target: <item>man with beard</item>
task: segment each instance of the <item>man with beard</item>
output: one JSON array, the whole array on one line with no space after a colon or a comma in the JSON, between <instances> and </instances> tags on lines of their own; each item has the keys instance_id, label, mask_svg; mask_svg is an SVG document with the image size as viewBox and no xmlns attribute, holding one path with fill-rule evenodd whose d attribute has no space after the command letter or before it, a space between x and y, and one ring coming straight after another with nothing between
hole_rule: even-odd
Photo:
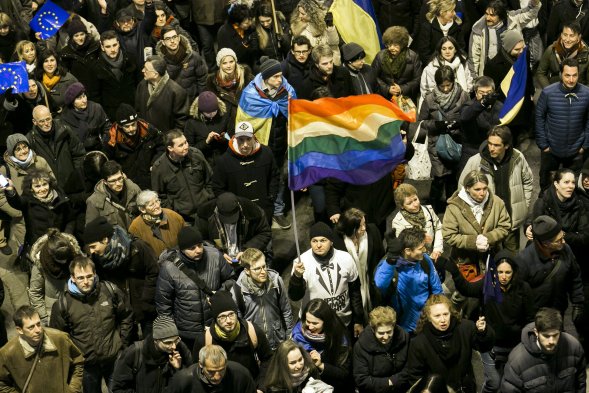
<instances>
[{"instance_id":1,"label":"man with beard","mask_svg":"<svg viewBox=\"0 0 589 393\"><path fill-rule=\"evenodd\" d=\"M551 308L541 308L536 314L534 322L529 324L522 330L521 343L513 349L505 366L501 389L502 393L514 393L535 391L572 392L582 393L586 391L586 363L583 350L579 341L569 334L563 331L563 319L559 311Z\"/></svg>"},{"instance_id":2,"label":"man with beard","mask_svg":"<svg viewBox=\"0 0 589 393\"><path fill-rule=\"evenodd\" d=\"M332 97L337 98L349 96L353 94L351 77L349 72L342 66L338 66L334 65L334 53L330 46L326 44L322 44L313 48L311 55L313 64L310 69L308 77L303 83L299 98L306 99L311 99L313 91L318 88L324 86L328 88Z\"/></svg>"},{"instance_id":3,"label":"man with beard","mask_svg":"<svg viewBox=\"0 0 589 393\"><path fill-rule=\"evenodd\" d=\"M142 189L150 188L151 184L151 166L165 151L162 134L155 126L140 118L134 108L130 105L124 103L119 106L114 121L108 133L108 138L102 149L109 159L116 161L120 164L124 173Z\"/></svg>"},{"instance_id":4,"label":"man with beard","mask_svg":"<svg viewBox=\"0 0 589 393\"><path fill-rule=\"evenodd\" d=\"M186 225L182 216L172 210L161 207L161 202L156 192L149 190L143 190L137 197L136 202L141 215L135 218L129 227L129 233L144 241L151 246L158 257L164 250L178 246L178 236L181 229Z\"/></svg>"},{"instance_id":5,"label":"man with beard","mask_svg":"<svg viewBox=\"0 0 589 393\"><path fill-rule=\"evenodd\" d=\"M67 285L67 290L61 294L53 306L50 321L50 326L70 334L73 341L85 355L83 382L83 392L88 393L100 393L102 380L109 384L115 362L121 349L131 344L131 337L133 314L126 304L123 292L109 281L99 281L93 261L85 256L77 256L70 264L71 277Z\"/></svg>"},{"instance_id":6,"label":"man with beard","mask_svg":"<svg viewBox=\"0 0 589 393\"><path fill-rule=\"evenodd\" d=\"M191 350L181 341L174 320L167 316L158 316L153 324L153 334L127 348L116 363L110 388L113 393L122 393L131 391L138 393L161 393L165 392L172 377L180 370L193 364Z\"/></svg>"},{"instance_id":7,"label":"man with beard","mask_svg":"<svg viewBox=\"0 0 589 393\"><path fill-rule=\"evenodd\" d=\"M129 235L124 228L110 224L104 217L98 217L86 225L82 239L90 256L96 265L96 269L103 280L111 281L124 291L125 298L130 304L134 313L135 322L140 323L144 335L151 331L151 323L156 317L154 302L155 289L158 272L157 258L150 247L144 242Z\"/></svg>"},{"instance_id":8,"label":"man with beard","mask_svg":"<svg viewBox=\"0 0 589 393\"><path fill-rule=\"evenodd\" d=\"M71 340L67 334L54 329L43 327L38 313L31 307L27 305L17 309L13 316L17 334L4 346L0 350L0 390L12 392L27 392L81 393L84 368L84 355ZM32 363L36 362L35 372L30 374ZM31 377L27 384L29 373Z\"/></svg>"}]
</instances>

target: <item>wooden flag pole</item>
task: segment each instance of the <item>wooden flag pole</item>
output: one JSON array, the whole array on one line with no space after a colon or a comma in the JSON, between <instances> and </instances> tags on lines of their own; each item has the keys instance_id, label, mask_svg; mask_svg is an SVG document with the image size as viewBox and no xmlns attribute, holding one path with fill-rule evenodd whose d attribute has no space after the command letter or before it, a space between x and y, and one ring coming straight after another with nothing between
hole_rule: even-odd
<instances>
[{"instance_id":1,"label":"wooden flag pole","mask_svg":"<svg viewBox=\"0 0 589 393\"><path fill-rule=\"evenodd\" d=\"M279 35L278 25L278 21L275 8L274 0L270 0L272 11L273 18L274 28L276 34Z\"/></svg>"},{"instance_id":2,"label":"wooden flag pole","mask_svg":"<svg viewBox=\"0 0 589 393\"><path fill-rule=\"evenodd\" d=\"M298 235L298 230L296 218L295 205L294 191L290 189L291 197L291 205L292 213L293 229L294 233L295 243L297 254L297 260L300 261L300 254L301 256L300 249Z\"/></svg>"}]
</instances>

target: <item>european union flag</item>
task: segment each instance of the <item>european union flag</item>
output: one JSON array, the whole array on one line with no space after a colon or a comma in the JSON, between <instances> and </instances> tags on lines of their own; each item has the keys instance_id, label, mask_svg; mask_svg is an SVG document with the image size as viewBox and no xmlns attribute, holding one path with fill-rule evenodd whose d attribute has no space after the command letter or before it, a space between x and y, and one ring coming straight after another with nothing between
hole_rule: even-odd
<instances>
[{"instance_id":1,"label":"european union flag","mask_svg":"<svg viewBox=\"0 0 589 393\"><path fill-rule=\"evenodd\" d=\"M43 40L51 37L56 34L61 27L67 20L69 18L69 14L64 10L50 1L46 1L42 7L38 11L30 22L30 26L35 32L40 33Z\"/></svg>"},{"instance_id":2,"label":"european union flag","mask_svg":"<svg viewBox=\"0 0 589 393\"><path fill-rule=\"evenodd\" d=\"M13 93L21 93L29 91L29 80L27 71L25 61L0 64L0 93L3 93L10 88L13 88Z\"/></svg>"},{"instance_id":3,"label":"european union flag","mask_svg":"<svg viewBox=\"0 0 589 393\"><path fill-rule=\"evenodd\" d=\"M498 303L502 303L502 294L498 278L497 271L497 267L495 262L493 258L492 259L489 254L487 257L486 268L483 285L483 296L484 304L486 304L490 301L493 300Z\"/></svg>"}]
</instances>

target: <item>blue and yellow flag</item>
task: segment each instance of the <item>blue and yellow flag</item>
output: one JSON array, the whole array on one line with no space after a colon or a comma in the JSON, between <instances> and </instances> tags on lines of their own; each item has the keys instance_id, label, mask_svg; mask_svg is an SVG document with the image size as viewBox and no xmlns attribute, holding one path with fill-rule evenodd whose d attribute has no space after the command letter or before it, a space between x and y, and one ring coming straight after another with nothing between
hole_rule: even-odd
<instances>
[{"instance_id":1,"label":"blue and yellow flag","mask_svg":"<svg viewBox=\"0 0 589 393\"><path fill-rule=\"evenodd\" d=\"M526 92L526 86L528 75L527 47L525 47L523 51L513 65L501 83L500 87L506 98L506 99L499 115L500 125L507 125L516 117L523 104Z\"/></svg>"},{"instance_id":2,"label":"blue and yellow flag","mask_svg":"<svg viewBox=\"0 0 589 393\"><path fill-rule=\"evenodd\" d=\"M37 12L31 21L30 26L35 32L40 33L42 39L44 40L51 37L57 33L57 32L69 18L69 14L64 10L55 4L47 0L42 7Z\"/></svg>"},{"instance_id":3,"label":"blue and yellow flag","mask_svg":"<svg viewBox=\"0 0 589 393\"><path fill-rule=\"evenodd\" d=\"M334 0L330 8L334 18L334 23L340 35L345 43L354 42L362 46L366 54L366 63L371 64L376 55L382 47L381 35L373 6L370 0Z\"/></svg>"},{"instance_id":4,"label":"blue and yellow flag","mask_svg":"<svg viewBox=\"0 0 589 393\"><path fill-rule=\"evenodd\" d=\"M17 62L0 64L0 93L3 93L10 88L12 88L14 93L23 93L29 91L29 80L25 62L23 61Z\"/></svg>"}]
</instances>

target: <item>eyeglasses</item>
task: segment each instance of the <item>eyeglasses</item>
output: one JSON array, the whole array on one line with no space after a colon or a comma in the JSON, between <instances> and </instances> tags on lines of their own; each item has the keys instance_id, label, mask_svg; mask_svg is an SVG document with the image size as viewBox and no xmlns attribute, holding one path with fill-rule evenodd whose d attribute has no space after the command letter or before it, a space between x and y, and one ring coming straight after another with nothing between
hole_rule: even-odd
<instances>
[{"instance_id":1,"label":"eyeglasses","mask_svg":"<svg viewBox=\"0 0 589 393\"><path fill-rule=\"evenodd\" d=\"M177 35L173 35L175 36L165 37L162 39L166 42L176 41L175 40L179 39L179 36Z\"/></svg>"},{"instance_id":2,"label":"eyeglasses","mask_svg":"<svg viewBox=\"0 0 589 393\"><path fill-rule=\"evenodd\" d=\"M134 22L134 18L125 18L117 21L118 23L122 25L123 24L132 24Z\"/></svg>"},{"instance_id":3,"label":"eyeglasses","mask_svg":"<svg viewBox=\"0 0 589 393\"><path fill-rule=\"evenodd\" d=\"M182 338L178 337L177 338L169 340L161 340L161 343L167 346L169 346L176 345L180 343L181 339Z\"/></svg>"},{"instance_id":4,"label":"eyeglasses","mask_svg":"<svg viewBox=\"0 0 589 393\"><path fill-rule=\"evenodd\" d=\"M229 313L224 315L220 315L217 317L217 321L221 323L225 322L229 319L232 319L236 317L236 313L235 312L231 312Z\"/></svg>"},{"instance_id":5,"label":"eyeglasses","mask_svg":"<svg viewBox=\"0 0 589 393\"><path fill-rule=\"evenodd\" d=\"M106 180L107 183L112 184L119 183L123 183L125 178L123 177L125 176L121 176L114 179Z\"/></svg>"},{"instance_id":6,"label":"eyeglasses","mask_svg":"<svg viewBox=\"0 0 589 393\"><path fill-rule=\"evenodd\" d=\"M256 273L258 273L262 271L262 270L267 271L268 269L267 265L263 265L255 268L249 268L250 271Z\"/></svg>"},{"instance_id":7,"label":"eyeglasses","mask_svg":"<svg viewBox=\"0 0 589 393\"><path fill-rule=\"evenodd\" d=\"M308 51L310 50L305 50L301 51L294 51L292 52L296 55L304 55L310 52Z\"/></svg>"}]
</instances>

